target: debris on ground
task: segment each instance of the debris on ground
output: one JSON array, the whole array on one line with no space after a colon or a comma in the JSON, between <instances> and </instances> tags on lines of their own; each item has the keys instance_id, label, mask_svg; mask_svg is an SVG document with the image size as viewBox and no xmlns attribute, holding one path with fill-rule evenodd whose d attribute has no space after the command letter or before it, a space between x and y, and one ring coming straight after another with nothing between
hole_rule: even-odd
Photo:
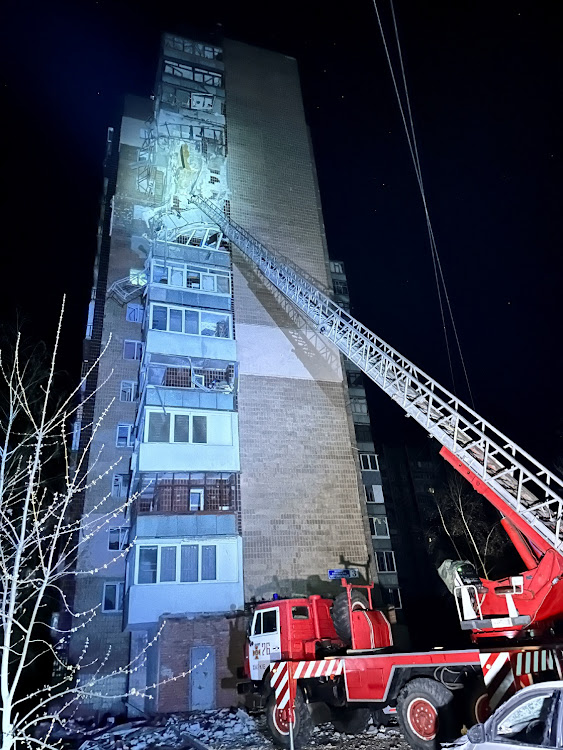
<instances>
[{"instance_id":1,"label":"debris on ground","mask_svg":"<svg viewBox=\"0 0 563 750\"><path fill-rule=\"evenodd\" d=\"M161 716L148 720L142 720L108 726L88 733L82 731L79 742L73 737L73 745L81 750L180 750L186 748L197 750L272 750L276 747L266 734L264 715L252 715L240 708L231 708ZM327 750L345 748L349 750L408 750L409 747L396 726L386 727L370 724L364 733L353 735L336 732L330 724L322 724L315 727L311 740L302 750L323 748Z\"/></svg>"}]
</instances>

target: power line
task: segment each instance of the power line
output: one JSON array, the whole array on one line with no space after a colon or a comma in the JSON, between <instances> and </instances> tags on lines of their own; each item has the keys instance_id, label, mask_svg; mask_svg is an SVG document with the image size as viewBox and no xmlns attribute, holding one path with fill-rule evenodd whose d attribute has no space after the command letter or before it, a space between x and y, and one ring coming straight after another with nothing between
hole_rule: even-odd
<instances>
[{"instance_id":1,"label":"power line","mask_svg":"<svg viewBox=\"0 0 563 750\"><path fill-rule=\"evenodd\" d=\"M423 180L409 95L405 70L394 8L393 0L390 1L395 37L400 64L403 89L408 116L408 123L396 76L383 26L377 5L377 0L373 0L374 7L395 92L397 99L418 184L422 199L429 239L434 272L449 366L454 391L455 393L455 380L452 359L447 330L446 319L442 297L442 288L465 378L471 403L474 408L474 400L463 355L451 304L439 255L430 217Z\"/></svg>"}]
</instances>

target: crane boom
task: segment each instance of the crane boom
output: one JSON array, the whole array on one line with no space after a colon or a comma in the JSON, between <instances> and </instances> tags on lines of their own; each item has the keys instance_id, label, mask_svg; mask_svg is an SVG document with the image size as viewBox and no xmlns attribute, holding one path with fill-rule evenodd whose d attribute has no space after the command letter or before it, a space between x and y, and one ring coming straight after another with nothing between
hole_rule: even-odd
<instances>
[{"instance_id":1,"label":"crane boom","mask_svg":"<svg viewBox=\"0 0 563 750\"><path fill-rule=\"evenodd\" d=\"M496 506L506 514L507 510L518 529L532 542L542 555L551 548L563 555L563 481L455 396L398 352L332 300L319 284L286 258L269 250L210 201L199 195L192 195L189 200L219 226L224 235L250 259L275 288L296 306L308 321L398 404L443 446L442 452L452 465L463 464L473 479L473 484L483 483L484 487L479 490L493 502L492 495L501 500Z\"/></svg>"}]
</instances>

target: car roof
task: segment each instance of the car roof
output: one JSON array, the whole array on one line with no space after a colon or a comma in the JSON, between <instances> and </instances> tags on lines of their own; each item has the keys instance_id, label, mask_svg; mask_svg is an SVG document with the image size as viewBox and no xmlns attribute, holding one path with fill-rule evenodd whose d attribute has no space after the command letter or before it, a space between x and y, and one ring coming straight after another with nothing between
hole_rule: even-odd
<instances>
[{"instance_id":1,"label":"car roof","mask_svg":"<svg viewBox=\"0 0 563 750\"><path fill-rule=\"evenodd\" d=\"M557 681L552 681L537 683L523 688L517 691L516 695L520 695L524 693L531 692L535 690L548 689L563 689L563 680L559 680Z\"/></svg>"}]
</instances>

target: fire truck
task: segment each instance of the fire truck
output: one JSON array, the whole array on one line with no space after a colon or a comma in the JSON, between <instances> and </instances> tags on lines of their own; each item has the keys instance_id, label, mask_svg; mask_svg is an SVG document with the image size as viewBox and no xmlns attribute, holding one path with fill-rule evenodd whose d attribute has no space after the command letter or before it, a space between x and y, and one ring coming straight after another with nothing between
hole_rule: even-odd
<instances>
[{"instance_id":1,"label":"fire truck","mask_svg":"<svg viewBox=\"0 0 563 750\"><path fill-rule=\"evenodd\" d=\"M435 750L440 742L458 736L462 723L469 725L521 687L540 680L563 679L562 645L556 642L555 629L563 614L563 481L455 396L335 303L329 291L286 258L273 253L227 216L221 208L198 194L189 197L255 265L272 286L295 306L307 323L328 340L441 444L440 454L500 512L504 528L523 562L518 573L498 581L481 579L469 563L449 561L440 571L456 602L461 628L470 632L474 650L394 653L386 615L372 608L371 587L348 586L334 601L317 597L274 601L256 606L247 643L247 683L264 697L270 729L278 744L287 745L291 736L306 736L311 724L307 704L322 703L329 707L334 726L348 732L362 730L372 710L394 710L409 743L418 750Z\"/></svg>"}]
</instances>

